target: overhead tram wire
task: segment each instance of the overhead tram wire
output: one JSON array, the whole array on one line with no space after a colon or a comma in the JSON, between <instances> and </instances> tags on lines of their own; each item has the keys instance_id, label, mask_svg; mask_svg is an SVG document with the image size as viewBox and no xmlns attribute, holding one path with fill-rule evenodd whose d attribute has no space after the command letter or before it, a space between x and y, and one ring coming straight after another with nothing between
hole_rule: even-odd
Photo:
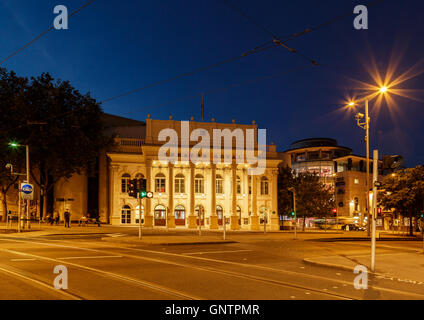
<instances>
[{"instance_id":1,"label":"overhead tram wire","mask_svg":"<svg viewBox=\"0 0 424 320\"><path fill-rule=\"evenodd\" d=\"M15 51L1 61L0 60L0 65L1 65L22 51L27 47L39 40L41 38L54 29L54 26L51 27L40 34L20 48ZM69 15L69 18L75 15L81 11L95 1L96 0L90 0Z\"/></svg>"},{"instance_id":2,"label":"overhead tram wire","mask_svg":"<svg viewBox=\"0 0 424 320\"><path fill-rule=\"evenodd\" d=\"M348 16L353 15L353 12L349 12L329 20L321 24L311 28L306 28L304 31L288 35L282 43L287 43L285 42L291 41L297 38L318 30L339 21ZM265 48L265 45L273 43L273 41L267 41L266 43L242 54L243 55L225 61L235 60L235 61L240 59L253 53L263 51L272 48L276 47L276 44ZM377 4L384 0L376 0L366 5L368 8ZM121 97L137 92L144 90L141 88L131 91L131 93L128 93L118 96ZM56 118L66 116L74 111L72 111L57 115L51 118ZM117 97L107 99L100 102L101 103L107 102L119 98ZM91 0L85 5L78 10L80 10L84 7L95 1L96 0ZM7 131L18 129L27 126L25 125L21 125L13 129ZM155 83L158 84L163 83L171 81L171 79L166 80ZM213 68L212 66L208 66L211 68L206 67L198 70ZM225 63L218 63L215 65L221 65ZM154 85L151 85L144 88L152 87ZM72 14L77 13L78 9L77 11ZM323 64L318 66L324 66ZM329 65L324 65L327 67ZM176 78L181 78L177 76Z\"/></svg>"},{"instance_id":3,"label":"overhead tram wire","mask_svg":"<svg viewBox=\"0 0 424 320\"><path fill-rule=\"evenodd\" d=\"M103 103L118 99L122 97L130 95L158 85L173 81L193 74L211 69L215 67L239 60L251 54L267 50L271 48L274 48L279 45L290 49L296 51L297 54L310 61L313 65L317 66L318 65L316 61L289 47L285 46L285 42L291 41L306 34L313 32L338 21L350 15L353 15L353 11L339 16L329 20L319 25L312 28L308 28L301 32L291 34L287 36L285 40L282 41L277 37L271 31L255 22L252 18L236 7L237 9L242 15L267 33L273 36L273 40L268 41L263 44L244 53L240 56L234 57L193 71L181 74L171 78L153 83L140 88L129 91L101 101L100 103ZM376 0L367 5L369 7L384 0ZM229 0L222 0L229 4Z\"/></svg>"},{"instance_id":4,"label":"overhead tram wire","mask_svg":"<svg viewBox=\"0 0 424 320\"><path fill-rule=\"evenodd\" d=\"M163 103L146 107L142 107L122 114L124 116L136 113L143 110L165 106L193 99L202 96L202 94L206 94L211 95L219 93L228 90L232 88L239 87L245 85L270 79L275 78L295 72L313 68L315 69L314 66L308 65L309 66L304 66L292 69L282 72L266 76L262 76L257 78L244 81L224 87L206 91L203 91L193 95L188 95L181 98L174 99Z\"/></svg>"},{"instance_id":5,"label":"overhead tram wire","mask_svg":"<svg viewBox=\"0 0 424 320\"><path fill-rule=\"evenodd\" d=\"M228 0L223 0L227 5L251 22L253 24L265 32L273 37L273 41L276 45L281 46L285 48L291 52L297 54L304 59L308 60L310 62L314 65L317 66L318 64L315 60L309 57L295 49L285 44L286 41L282 41L278 38L276 34L267 28L257 22L251 17L248 15L240 8Z\"/></svg>"},{"instance_id":6,"label":"overhead tram wire","mask_svg":"<svg viewBox=\"0 0 424 320\"><path fill-rule=\"evenodd\" d=\"M267 46L263 46L266 44L272 42L268 42L263 45L255 48L248 51L240 55L206 66L189 72L183 73L173 77L161 81L155 82L145 86L135 89L107 99L100 101L103 105L103 103L118 99L122 97L130 95L153 87L169 82L205 71L215 68L219 66L233 62L241 59L250 55L268 50L277 46L273 44Z\"/></svg>"}]
</instances>

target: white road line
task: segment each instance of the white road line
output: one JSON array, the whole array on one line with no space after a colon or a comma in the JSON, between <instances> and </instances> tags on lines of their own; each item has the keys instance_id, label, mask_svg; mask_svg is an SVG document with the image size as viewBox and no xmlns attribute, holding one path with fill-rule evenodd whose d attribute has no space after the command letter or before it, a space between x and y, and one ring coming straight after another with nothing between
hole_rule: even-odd
<instances>
[{"instance_id":1,"label":"white road line","mask_svg":"<svg viewBox=\"0 0 424 320\"><path fill-rule=\"evenodd\" d=\"M79 269L85 270L110 278L117 279L140 286L171 295L183 298L183 299L198 300L203 300L202 298L192 295L186 293L181 291L166 287L150 282L129 277L120 274L109 272L102 270L93 268L79 264L68 262L67 265L75 267ZM60 259L50 258L43 256L36 255L8 249L0 249L0 251L6 252L18 255L32 257L42 260L53 262L62 262Z\"/></svg>"},{"instance_id":2,"label":"white road line","mask_svg":"<svg viewBox=\"0 0 424 320\"><path fill-rule=\"evenodd\" d=\"M200 252L186 253L182 253L182 255L197 255L210 254L227 253L247 252L251 252L254 250L234 250L230 251L216 251Z\"/></svg>"},{"instance_id":3,"label":"white road line","mask_svg":"<svg viewBox=\"0 0 424 320\"><path fill-rule=\"evenodd\" d=\"M26 281L34 283L39 286L52 290L56 293L63 295L69 299L76 300L82 300L81 298L75 295L65 292L67 291L59 290L55 289L53 286L47 285L47 284L43 282L26 276L20 273L4 268L0 267L0 272L7 273L19 278L25 279Z\"/></svg>"},{"instance_id":4,"label":"white road line","mask_svg":"<svg viewBox=\"0 0 424 320\"><path fill-rule=\"evenodd\" d=\"M36 261L36 259L11 259L12 262L19 262L32 261Z\"/></svg>"},{"instance_id":5,"label":"white road line","mask_svg":"<svg viewBox=\"0 0 424 320\"><path fill-rule=\"evenodd\" d=\"M57 258L55 259L65 260L82 259L98 259L115 258L122 258L122 256L84 256L80 257L63 257Z\"/></svg>"}]
</instances>

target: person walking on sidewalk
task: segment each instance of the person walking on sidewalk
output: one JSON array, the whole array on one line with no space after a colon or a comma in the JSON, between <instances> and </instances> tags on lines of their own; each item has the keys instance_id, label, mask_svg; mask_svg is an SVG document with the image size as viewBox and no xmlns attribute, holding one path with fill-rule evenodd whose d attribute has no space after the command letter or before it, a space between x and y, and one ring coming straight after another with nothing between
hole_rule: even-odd
<instances>
[{"instance_id":1,"label":"person walking on sidewalk","mask_svg":"<svg viewBox=\"0 0 424 320\"><path fill-rule=\"evenodd\" d=\"M70 215L69 209L66 209L65 214L64 212L65 224L65 228L70 228L70 219L71 213Z\"/></svg>"}]
</instances>

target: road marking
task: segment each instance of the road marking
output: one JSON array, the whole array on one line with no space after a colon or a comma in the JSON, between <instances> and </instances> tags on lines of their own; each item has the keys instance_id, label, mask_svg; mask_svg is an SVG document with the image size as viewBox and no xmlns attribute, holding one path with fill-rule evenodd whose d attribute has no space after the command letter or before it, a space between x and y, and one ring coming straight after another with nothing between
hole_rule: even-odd
<instances>
[{"instance_id":1,"label":"road marking","mask_svg":"<svg viewBox=\"0 0 424 320\"><path fill-rule=\"evenodd\" d=\"M210 254L227 253L247 252L251 252L254 250L234 250L230 251L217 251L201 252L185 253L181 253L181 255L197 255Z\"/></svg>"},{"instance_id":2,"label":"road marking","mask_svg":"<svg viewBox=\"0 0 424 320\"><path fill-rule=\"evenodd\" d=\"M119 233L115 233L113 234L106 234L106 236L115 238L118 237L123 237L127 235L125 234Z\"/></svg>"},{"instance_id":3,"label":"road marking","mask_svg":"<svg viewBox=\"0 0 424 320\"><path fill-rule=\"evenodd\" d=\"M57 293L65 296L70 299L75 300L81 300L83 299L79 297L62 290L58 290L51 286L43 282L29 277L17 272L13 271L12 270L0 267L0 271L5 273L10 274L16 277L24 279L28 281L36 284L41 287L50 289Z\"/></svg>"},{"instance_id":4,"label":"road marking","mask_svg":"<svg viewBox=\"0 0 424 320\"><path fill-rule=\"evenodd\" d=\"M36 261L36 259L11 259L11 261L15 262L19 262L32 261Z\"/></svg>"},{"instance_id":5,"label":"road marking","mask_svg":"<svg viewBox=\"0 0 424 320\"><path fill-rule=\"evenodd\" d=\"M158 291L163 292L169 295L177 296L185 299L196 300L200 300L203 299L193 295L187 294L181 291L176 290L146 281L128 277L118 274L101 270L70 262L66 264L80 269L87 270L96 274L99 274L106 277L117 279L141 286ZM0 251L6 252L22 256L32 257L52 262L56 262L62 263L63 261L54 258L50 258L42 256L21 252L8 249L0 249ZM79 247L73 247L74 249Z\"/></svg>"},{"instance_id":6,"label":"road marking","mask_svg":"<svg viewBox=\"0 0 424 320\"><path fill-rule=\"evenodd\" d=\"M82 259L97 259L114 258L122 258L122 256L84 256L80 257L61 257L56 259L65 260ZM35 260L34 258L33 260Z\"/></svg>"},{"instance_id":7,"label":"road marking","mask_svg":"<svg viewBox=\"0 0 424 320\"><path fill-rule=\"evenodd\" d=\"M324 280L335 282L343 284L351 285L351 282L309 274L306 274L293 271L278 269L266 266L234 262L194 256L184 256L180 254L135 248L118 246L116 247L110 247L110 245L96 243L96 246L100 246L106 249L121 249L130 251L145 252L161 255L178 257L203 261L207 261L256 269L272 271L280 273L306 277L313 279ZM47 242L39 242L38 239L32 238L30 239L38 241L0 239L6 241L11 241L21 243L29 242L46 246L53 246L90 251L95 252L100 252L112 254L116 254L114 251L110 251L77 247L74 242L63 240L50 240L42 239ZM144 257L136 255L124 254L122 255L126 257L158 262L162 263L182 266L189 267L193 269L205 269L200 267L157 259ZM373 290L379 290L385 292L416 297L423 300L424 295L416 293L381 287L373 286ZM224 273L215 269L209 268L206 270L219 273ZM334 296L340 296L337 292L332 293L328 292L327 294ZM79 242L79 244L94 245L90 242ZM286 286L296 286L286 282ZM320 292L319 289L313 289L311 290ZM74 245L64 245L68 243ZM63 243L58 245L57 242ZM306 290L310 288L302 288ZM321 291L324 295L326 293ZM341 296L346 299L347 297ZM352 299L349 296L348 299Z\"/></svg>"}]
</instances>

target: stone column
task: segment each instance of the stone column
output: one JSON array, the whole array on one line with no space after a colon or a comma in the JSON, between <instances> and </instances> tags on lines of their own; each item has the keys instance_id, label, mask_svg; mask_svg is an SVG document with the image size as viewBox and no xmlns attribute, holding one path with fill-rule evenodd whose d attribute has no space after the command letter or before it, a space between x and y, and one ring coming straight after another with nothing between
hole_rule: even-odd
<instances>
[{"instance_id":1,"label":"stone column","mask_svg":"<svg viewBox=\"0 0 424 320\"><path fill-rule=\"evenodd\" d=\"M270 214L271 218L271 231L276 231L280 230L279 222L278 207L278 170L272 170L272 187L271 202L272 210Z\"/></svg>"},{"instance_id":2,"label":"stone column","mask_svg":"<svg viewBox=\"0 0 424 320\"><path fill-rule=\"evenodd\" d=\"M167 215L168 221L167 219L167 224L169 228L174 228L176 227L175 223L174 206L174 164L170 163L168 165L169 178L168 197L168 208Z\"/></svg>"},{"instance_id":3,"label":"stone column","mask_svg":"<svg viewBox=\"0 0 424 320\"><path fill-rule=\"evenodd\" d=\"M197 218L195 212L195 190L194 186L195 180L195 166L194 164L190 162L190 209L188 219L188 227L191 229L196 229L197 227Z\"/></svg>"},{"instance_id":4,"label":"stone column","mask_svg":"<svg viewBox=\"0 0 424 320\"><path fill-rule=\"evenodd\" d=\"M116 165L111 164L109 167L109 212L108 214L110 218L110 223L113 225L118 225L122 222L119 215L121 211L114 208L115 203L114 199L116 194L118 194L116 187L117 181L116 183L115 175L118 168L118 166ZM116 215L114 214L118 212Z\"/></svg>"},{"instance_id":5,"label":"stone column","mask_svg":"<svg viewBox=\"0 0 424 320\"><path fill-rule=\"evenodd\" d=\"M218 218L216 212L216 164L211 164L211 204L210 225L210 229L218 229Z\"/></svg>"},{"instance_id":6,"label":"stone column","mask_svg":"<svg viewBox=\"0 0 424 320\"><path fill-rule=\"evenodd\" d=\"M144 225L146 227L153 227L153 218L151 210L151 203L152 199L147 199L146 197L145 204ZM152 160L150 159L146 159L146 183L147 191L154 191L156 190L153 190L152 177Z\"/></svg>"},{"instance_id":7,"label":"stone column","mask_svg":"<svg viewBox=\"0 0 424 320\"><path fill-rule=\"evenodd\" d=\"M251 220L251 230L259 230L259 218L257 208L257 176L255 175L250 176L252 183L252 214L250 218Z\"/></svg>"},{"instance_id":8,"label":"stone column","mask_svg":"<svg viewBox=\"0 0 424 320\"><path fill-rule=\"evenodd\" d=\"M233 162L232 167L232 201L231 212L232 210L231 219L231 230L239 230L239 224L238 220L239 218L237 215L237 164Z\"/></svg>"}]
</instances>

